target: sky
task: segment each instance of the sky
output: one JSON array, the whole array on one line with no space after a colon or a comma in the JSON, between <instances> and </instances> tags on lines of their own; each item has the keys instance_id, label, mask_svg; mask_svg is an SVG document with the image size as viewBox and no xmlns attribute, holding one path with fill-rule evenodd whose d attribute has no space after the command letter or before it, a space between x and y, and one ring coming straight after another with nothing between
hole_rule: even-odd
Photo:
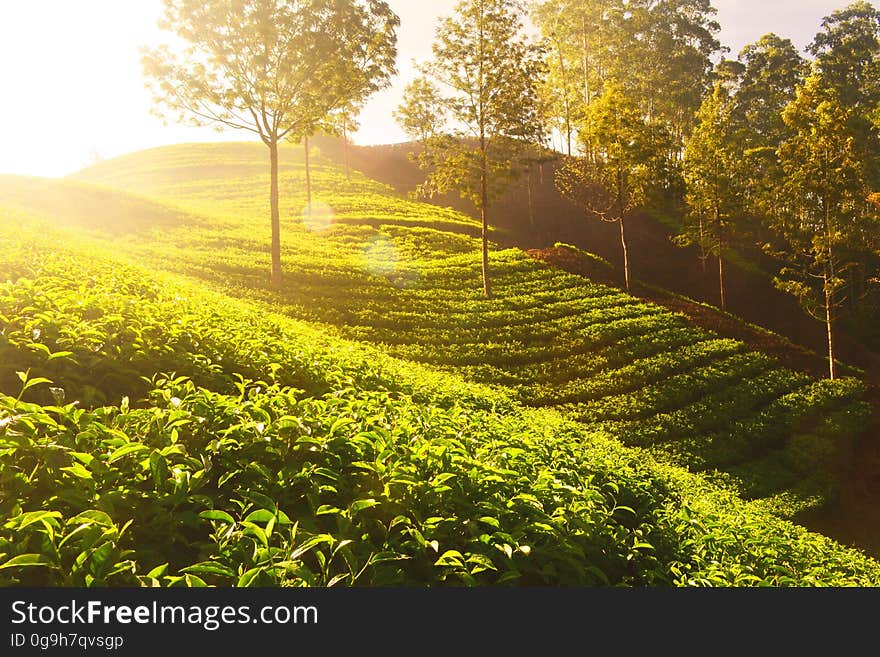
<instances>
[{"instance_id":1,"label":"sky","mask_svg":"<svg viewBox=\"0 0 880 657\"><path fill-rule=\"evenodd\" d=\"M140 46L155 44L163 39L156 24L163 0L0 0L0 172L51 177L67 175L95 161L146 148L182 142L251 139L249 132L221 134L209 127L199 128L166 124L151 112L153 101L144 87L140 63ZM391 88L373 96L360 118L362 128L353 138L361 145L398 142L406 139L391 117L407 82L414 76L412 61L428 58L437 18L449 14L457 0L388 0L393 10L400 16L398 74ZM803 49L818 31L823 17L847 4L849 0L714 0L722 30L719 38L735 55L744 45L771 31L790 38Z\"/></svg>"}]
</instances>

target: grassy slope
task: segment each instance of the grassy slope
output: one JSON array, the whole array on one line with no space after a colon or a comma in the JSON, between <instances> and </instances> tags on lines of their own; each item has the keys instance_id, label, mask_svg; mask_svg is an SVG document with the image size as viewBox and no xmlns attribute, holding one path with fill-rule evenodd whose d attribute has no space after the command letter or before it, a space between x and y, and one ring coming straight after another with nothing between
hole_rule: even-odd
<instances>
[{"instance_id":1,"label":"grassy slope","mask_svg":"<svg viewBox=\"0 0 880 657\"><path fill-rule=\"evenodd\" d=\"M9 280L0 287L0 358L4 364L53 381L27 388L22 399L0 395L0 517L0 584L147 585L255 584L280 585L467 583L484 584L872 585L880 581L880 566L856 552L761 511L700 479L545 410L523 408L505 394L403 361L242 300L234 301L174 276L151 273L101 248L16 215L13 222L0 222L0 269ZM78 409L88 397L97 407ZM19 383L2 386L14 394Z\"/></svg>"},{"instance_id":2,"label":"grassy slope","mask_svg":"<svg viewBox=\"0 0 880 657\"><path fill-rule=\"evenodd\" d=\"M538 264L516 249L492 254L497 299L482 300L477 244L470 236L471 218L394 197L387 188L353 173L349 182L338 168L319 157L313 175L317 205L333 222L316 231L303 228L304 176L299 149L284 151L281 180L284 251L287 285L280 294L268 289L267 177L264 148L258 144L182 145L135 154L85 170L74 178L152 197L215 223L210 228L162 230L148 244L136 239L126 248L154 265L209 281L226 291L267 301L288 315L337 325L344 336L376 344L395 356L452 370L471 380L510 387L527 405L557 408L573 418L612 432L627 444L650 446L658 453L694 469L724 471L723 479L748 497L783 501L776 509L787 516L830 493L830 479L822 467L838 444L857 434L868 413L860 385L852 379L831 385L779 367L771 359L692 326L684 318L606 287Z\"/></svg>"},{"instance_id":3,"label":"grassy slope","mask_svg":"<svg viewBox=\"0 0 880 657\"><path fill-rule=\"evenodd\" d=\"M313 395L347 384L357 391L349 402L371 397L365 391L406 385L418 408L427 403L447 408L453 399L487 414L458 425L459 435L475 434L480 464L498 458L475 427L496 426L493 436L542 452L540 445L564 446L566 469L576 462L578 486L587 494L597 468L610 487L630 491L623 496L643 519L637 523L600 521L617 556L597 567L613 581L754 581L876 582L875 565L734 500L676 469L656 465L643 453L620 450L606 440L548 414L512 406L513 393L534 406L556 406L633 444L661 440L679 447L683 460L715 459L748 483L760 466L789 482L798 457L812 465L812 443L834 441L833 413L848 421L859 415L858 385L831 386L778 370L764 358L688 326L684 319L540 265L512 250L495 255L492 265L499 282L497 300L482 301L477 288L478 265L466 219L450 214L440 229L423 227L435 209L390 199L381 188L356 177L354 186L383 197L375 212L352 194L334 192L342 182L337 171L323 170L317 175L320 196L342 220L319 234L299 228L295 221L301 170L291 165L284 170L288 197L284 233L288 288L278 297L264 285L267 254L253 257L263 247L253 227L263 221L264 201L253 191L264 189L259 147L235 146L233 165L202 168L209 155L222 161L225 146L163 148L80 176L160 198L162 208L192 218L176 227L129 234L115 230L112 245L155 267L185 273L242 296L256 296L289 315L335 323L342 335L381 344L384 352L464 371L469 377L514 387L510 394L470 388L453 377L394 361L279 317L248 327L249 316L267 312L258 305L218 300L173 279L165 280L151 322L155 327L194 324L171 340L157 327L133 354L104 353L107 343L98 339L95 362L48 375L68 382L69 394L111 397L140 374L150 375L165 364L224 395L233 371L264 379L268 370L297 370L279 378ZM24 370L31 362L35 314L24 313L21 340L6 345ZM638 527L643 524L656 546L635 574L620 565L640 553ZM533 494L541 478L534 472L498 494ZM167 301L168 285L188 290L183 297L199 299L182 308ZM453 563L433 567L465 579L475 576ZM376 365L395 363L381 374L350 376ZM80 257L81 281L100 279ZM207 363L230 363L219 380ZM59 298L65 297L66 272L58 271ZM558 455L538 467L558 473ZM110 372L101 385L92 385L101 366ZM148 288L130 290L132 300L151 295ZM94 297L96 309L110 303L107 293ZM329 384L318 372L343 372ZM343 354L366 353L352 366ZM158 345L178 345L153 354ZM444 412L433 421L450 422ZM149 394L150 385L131 393ZM24 266L6 261L4 269ZM3 387L13 393L14 380Z\"/></svg>"}]
</instances>

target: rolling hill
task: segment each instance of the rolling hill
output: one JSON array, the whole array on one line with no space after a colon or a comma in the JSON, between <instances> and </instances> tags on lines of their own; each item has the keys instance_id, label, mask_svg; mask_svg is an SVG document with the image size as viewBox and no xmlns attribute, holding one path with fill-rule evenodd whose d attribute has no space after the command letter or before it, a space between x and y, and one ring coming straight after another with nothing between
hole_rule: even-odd
<instances>
[{"instance_id":1,"label":"rolling hill","mask_svg":"<svg viewBox=\"0 0 880 657\"><path fill-rule=\"evenodd\" d=\"M461 213L401 199L388 187L317 157L313 212L304 214L304 175L297 149L284 150L281 176L284 288L275 291L268 283L268 179L263 148L255 143L166 147L102 163L64 181L0 178L4 248L0 388L5 498L0 570L11 580L57 583L386 584L441 582L548 584L868 584L880 581L876 562L785 520L835 495L834 458L858 437L871 412L859 380L823 381L780 366L772 357L693 325L682 315L537 261L518 249L496 249L491 256L496 298L482 298L475 222Z\"/></svg>"}]
</instances>

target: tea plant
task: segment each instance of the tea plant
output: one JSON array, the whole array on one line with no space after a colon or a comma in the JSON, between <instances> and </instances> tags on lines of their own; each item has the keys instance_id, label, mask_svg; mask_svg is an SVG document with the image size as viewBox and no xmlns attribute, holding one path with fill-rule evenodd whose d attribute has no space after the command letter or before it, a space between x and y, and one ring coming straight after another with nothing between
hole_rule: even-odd
<instances>
[{"instance_id":1,"label":"tea plant","mask_svg":"<svg viewBox=\"0 0 880 657\"><path fill-rule=\"evenodd\" d=\"M457 213L395 198L387 188L356 174L350 182L319 156L314 178L327 224L310 224L300 216L302 168L289 152L283 168L286 288L278 293L267 284L267 237L254 232L253 216L262 215L263 163L257 145L172 146L102 164L75 177L126 192L80 183L0 179L0 274L0 575L7 584L93 585L678 584L867 584L880 580L875 562L773 517L820 503L835 491L825 465L868 421L861 383L853 379L819 382L779 367L772 359L690 325L684 317L534 261L514 248L492 253L495 299L482 298L472 220Z\"/></svg>"}]
</instances>

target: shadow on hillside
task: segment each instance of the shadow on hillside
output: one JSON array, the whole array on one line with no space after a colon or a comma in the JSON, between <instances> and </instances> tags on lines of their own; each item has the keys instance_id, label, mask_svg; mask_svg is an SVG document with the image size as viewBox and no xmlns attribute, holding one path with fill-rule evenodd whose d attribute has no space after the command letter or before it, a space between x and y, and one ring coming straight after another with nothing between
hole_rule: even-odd
<instances>
[{"instance_id":1,"label":"shadow on hillside","mask_svg":"<svg viewBox=\"0 0 880 657\"><path fill-rule=\"evenodd\" d=\"M729 262L726 273L728 314L688 299L717 304L717 272L712 266L703 268L695 250L674 246L670 229L645 214L634 217L629 226L631 260L635 276L641 282L634 294L687 316L696 324L748 344L754 349L772 354L784 365L819 378L826 377L826 338L823 325L806 316L794 299L773 287L771 275L760 272L762 266L769 271L770 265L758 251L746 255L759 265L749 272ZM539 260L622 288L622 261L618 226L589 219L557 193L553 184L554 163L534 168L529 187L525 180L505 194L492 210L491 220L501 233L495 241L527 250ZM880 356L839 331L839 359L861 369L869 388L867 399L876 409L868 429L841 448L835 463L829 465L839 483L839 496L824 507L796 518L802 525L880 557ZM316 143L325 154L393 187L401 195L409 195L423 179L421 170L407 157L416 145L408 144L343 148L339 140L323 139ZM594 262L572 266L554 245L559 242L568 243L611 262L613 268L596 267ZM426 200L440 206L448 206L475 216L473 207L456 196L448 195ZM846 366L845 374L863 374ZM759 326L784 337L764 333ZM687 297L683 299L663 290Z\"/></svg>"}]
</instances>

